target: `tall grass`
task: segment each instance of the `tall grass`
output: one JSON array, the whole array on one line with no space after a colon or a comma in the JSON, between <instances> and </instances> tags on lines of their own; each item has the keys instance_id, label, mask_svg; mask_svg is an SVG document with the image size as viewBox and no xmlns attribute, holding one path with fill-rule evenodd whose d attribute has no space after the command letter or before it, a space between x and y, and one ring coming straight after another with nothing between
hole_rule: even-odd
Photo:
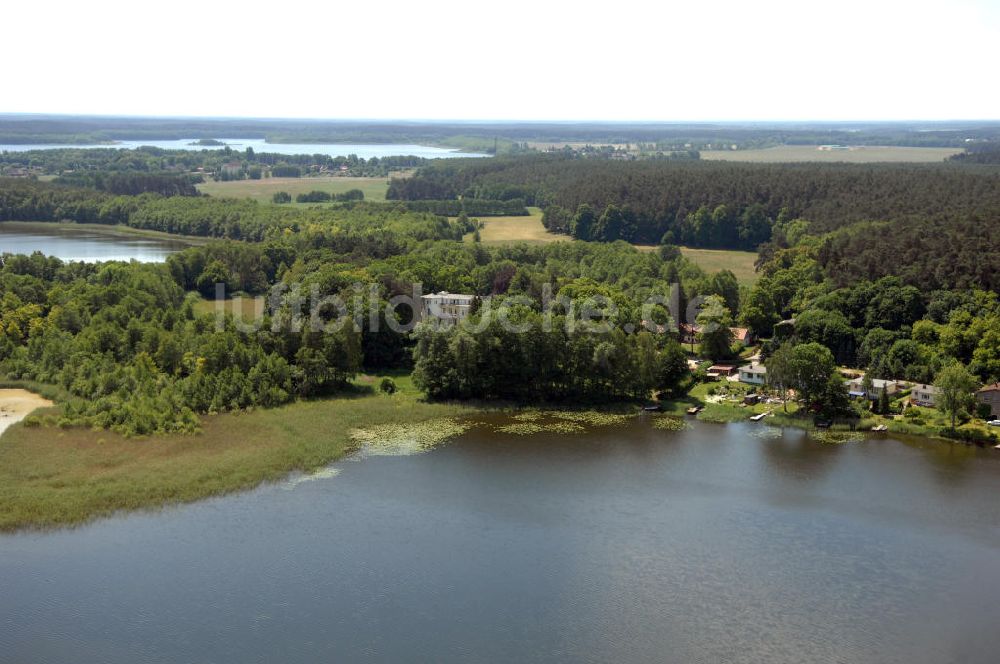
<instances>
[{"instance_id":1,"label":"tall grass","mask_svg":"<svg viewBox=\"0 0 1000 664\"><path fill-rule=\"evenodd\" d=\"M117 511L159 507L252 487L285 477L291 470L313 471L343 456L353 448L350 431L383 423L406 423L470 413L471 408L447 404L427 404L406 393L390 396L371 394L295 403L280 408L244 413L230 413L205 417L201 434L127 438L107 431L78 428L28 427L16 423L0 439L0 531L76 524Z\"/></svg>"}]
</instances>

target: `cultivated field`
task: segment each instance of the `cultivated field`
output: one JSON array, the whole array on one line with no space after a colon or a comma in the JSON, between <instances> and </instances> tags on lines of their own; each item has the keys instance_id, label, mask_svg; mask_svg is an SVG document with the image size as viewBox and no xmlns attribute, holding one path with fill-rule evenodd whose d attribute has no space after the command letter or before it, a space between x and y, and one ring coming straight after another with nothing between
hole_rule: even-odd
<instances>
[{"instance_id":1,"label":"cultivated field","mask_svg":"<svg viewBox=\"0 0 1000 664\"><path fill-rule=\"evenodd\" d=\"M699 266L708 273L712 273L727 269L733 272L739 282L749 286L756 282L758 276L754 269L754 263L757 258L757 254L753 252L729 250L700 249L681 247L682 255Z\"/></svg>"},{"instance_id":2,"label":"cultivated field","mask_svg":"<svg viewBox=\"0 0 1000 664\"><path fill-rule=\"evenodd\" d=\"M283 190L294 198L298 194L317 190L335 194L342 193L352 189L363 190L366 200L384 201L388 185L388 178L347 177L304 177L302 178L268 178L257 180L236 180L225 182L206 182L198 185L198 190L213 197L249 198L263 202L271 202L273 194Z\"/></svg>"},{"instance_id":3,"label":"cultivated field","mask_svg":"<svg viewBox=\"0 0 1000 664\"><path fill-rule=\"evenodd\" d=\"M540 208L529 208L530 216L508 217L504 216L479 218L486 225L480 232L482 244L496 244L521 242L532 243L543 243L570 240L570 236L549 233L542 224L542 213ZM473 242L473 234L469 234L464 238L468 242Z\"/></svg>"},{"instance_id":4,"label":"cultivated field","mask_svg":"<svg viewBox=\"0 0 1000 664\"><path fill-rule=\"evenodd\" d=\"M951 148L897 147L893 146L859 146L844 150L820 150L815 146L786 145L770 148L751 150L721 151L701 151L701 158L707 160L718 160L769 163L814 161L823 162L840 162L863 163L886 162L940 162L953 155L961 152L961 149Z\"/></svg>"}]
</instances>

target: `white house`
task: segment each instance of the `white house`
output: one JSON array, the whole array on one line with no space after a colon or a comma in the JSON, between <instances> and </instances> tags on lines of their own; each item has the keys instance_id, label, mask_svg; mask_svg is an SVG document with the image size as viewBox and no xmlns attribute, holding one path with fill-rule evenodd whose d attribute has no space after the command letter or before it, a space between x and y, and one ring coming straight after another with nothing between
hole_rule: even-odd
<instances>
[{"instance_id":1,"label":"white house","mask_svg":"<svg viewBox=\"0 0 1000 664\"><path fill-rule=\"evenodd\" d=\"M860 376L848 381L845 381L851 396L865 397L872 401L879 399L882 392L886 392L887 396L892 396L901 390L901 384L897 381L881 379L873 379L871 388L866 392L864 385L864 376Z\"/></svg>"},{"instance_id":2,"label":"white house","mask_svg":"<svg viewBox=\"0 0 1000 664\"><path fill-rule=\"evenodd\" d=\"M921 384L912 386L910 397L910 401L914 404L919 406L936 407L936 399L941 390L931 385L925 385Z\"/></svg>"},{"instance_id":3,"label":"white house","mask_svg":"<svg viewBox=\"0 0 1000 664\"><path fill-rule=\"evenodd\" d=\"M749 365L739 368L739 378L740 382L756 385L764 385L766 382L766 367L758 362L754 362Z\"/></svg>"},{"instance_id":4,"label":"white house","mask_svg":"<svg viewBox=\"0 0 1000 664\"><path fill-rule=\"evenodd\" d=\"M446 321L461 321L471 313L473 303L475 295L449 293L445 291L422 296L422 310L421 315L424 320L431 317Z\"/></svg>"}]
</instances>

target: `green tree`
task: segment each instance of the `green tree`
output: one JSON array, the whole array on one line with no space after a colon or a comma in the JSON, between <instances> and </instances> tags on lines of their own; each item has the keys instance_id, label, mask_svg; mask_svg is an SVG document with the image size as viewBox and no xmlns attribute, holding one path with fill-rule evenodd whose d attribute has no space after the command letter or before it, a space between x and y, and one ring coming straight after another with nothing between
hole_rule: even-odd
<instances>
[{"instance_id":1,"label":"green tree","mask_svg":"<svg viewBox=\"0 0 1000 664\"><path fill-rule=\"evenodd\" d=\"M721 296L725 301L727 307L733 312L738 311L740 306L740 289L738 281L733 272L727 269L724 269L714 274L711 279L709 287L709 291L714 294Z\"/></svg>"},{"instance_id":2,"label":"green tree","mask_svg":"<svg viewBox=\"0 0 1000 664\"><path fill-rule=\"evenodd\" d=\"M790 364L795 388L807 404L819 401L828 387L831 377L835 377L843 384L837 373L835 362L831 351L817 342L796 345L791 354Z\"/></svg>"},{"instance_id":3,"label":"green tree","mask_svg":"<svg viewBox=\"0 0 1000 664\"><path fill-rule=\"evenodd\" d=\"M205 298L215 298L216 284L221 284L228 287L231 277L230 271L221 260L215 260L207 265L197 280L197 289Z\"/></svg>"},{"instance_id":4,"label":"green tree","mask_svg":"<svg viewBox=\"0 0 1000 664\"><path fill-rule=\"evenodd\" d=\"M878 412L884 415L890 414L890 402L887 390L883 388L883 389L879 391L878 402Z\"/></svg>"},{"instance_id":5,"label":"green tree","mask_svg":"<svg viewBox=\"0 0 1000 664\"><path fill-rule=\"evenodd\" d=\"M570 224L570 233L575 239L584 240L591 240L592 230L596 222L596 215L592 207L587 204L582 204L578 208L574 217Z\"/></svg>"},{"instance_id":6,"label":"green tree","mask_svg":"<svg viewBox=\"0 0 1000 664\"><path fill-rule=\"evenodd\" d=\"M696 323L701 329L698 335L702 353L715 361L731 356L732 334L730 328L732 321L730 310L726 307L724 299L717 295L712 295L706 298L696 319Z\"/></svg>"},{"instance_id":7,"label":"green tree","mask_svg":"<svg viewBox=\"0 0 1000 664\"><path fill-rule=\"evenodd\" d=\"M787 399L788 391L795 383L795 377L793 359L793 351L794 347L789 341L778 347L765 362L767 373L768 382L780 391L784 411L787 412Z\"/></svg>"},{"instance_id":8,"label":"green tree","mask_svg":"<svg viewBox=\"0 0 1000 664\"><path fill-rule=\"evenodd\" d=\"M977 388L978 384L976 380L963 364L955 362L941 369L934 380L934 386L940 390L937 402L942 411L950 416L952 432L956 427L956 421L960 414L964 412L974 404L973 391Z\"/></svg>"},{"instance_id":9,"label":"green tree","mask_svg":"<svg viewBox=\"0 0 1000 664\"><path fill-rule=\"evenodd\" d=\"M676 340L670 339L660 351L657 356L657 364L656 387L670 394L677 394L690 375L687 363L687 356L681 345Z\"/></svg>"},{"instance_id":10,"label":"green tree","mask_svg":"<svg viewBox=\"0 0 1000 664\"><path fill-rule=\"evenodd\" d=\"M824 415L831 418L842 415L846 415L852 412L849 396L844 382L835 370L829 377L819 399L819 412Z\"/></svg>"}]
</instances>

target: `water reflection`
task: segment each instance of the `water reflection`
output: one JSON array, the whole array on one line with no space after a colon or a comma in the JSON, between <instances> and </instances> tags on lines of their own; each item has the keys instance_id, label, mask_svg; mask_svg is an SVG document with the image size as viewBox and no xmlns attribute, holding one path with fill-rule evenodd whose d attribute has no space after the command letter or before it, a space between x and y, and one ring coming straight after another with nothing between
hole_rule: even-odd
<instances>
[{"instance_id":1,"label":"water reflection","mask_svg":"<svg viewBox=\"0 0 1000 664\"><path fill-rule=\"evenodd\" d=\"M810 438L804 430L786 428L778 430L782 435L762 442L761 449L765 460L771 465L775 476L785 480L791 480L797 482L815 482L825 476L837 461L845 447L853 443L819 443Z\"/></svg>"},{"instance_id":2,"label":"water reflection","mask_svg":"<svg viewBox=\"0 0 1000 664\"><path fill-rule=\"evenodd\" d=\"M915 437L899 437L900 443L912 449L919 450L923 455L934 478L945 487L956 488L962 485L974 470L974 465L982 459L984 455L989 455L990 451L976 446L962 443L920 439Z\"/></svg>"},{"instance_id":3,"label":"water reflection","mask_svg":"<svg viewBox=\"0 0 1000 664\"><path fill-rule=\"evenodd\" d=\"M142 262L162 262L172 253L190 246L186 241L146 236L122 230L81 225L46 223L0 222L0 253L30 254L36 251L68 261L80 261L89 262L119 260L136 260Z\"/></svg>"}]
</instances>

